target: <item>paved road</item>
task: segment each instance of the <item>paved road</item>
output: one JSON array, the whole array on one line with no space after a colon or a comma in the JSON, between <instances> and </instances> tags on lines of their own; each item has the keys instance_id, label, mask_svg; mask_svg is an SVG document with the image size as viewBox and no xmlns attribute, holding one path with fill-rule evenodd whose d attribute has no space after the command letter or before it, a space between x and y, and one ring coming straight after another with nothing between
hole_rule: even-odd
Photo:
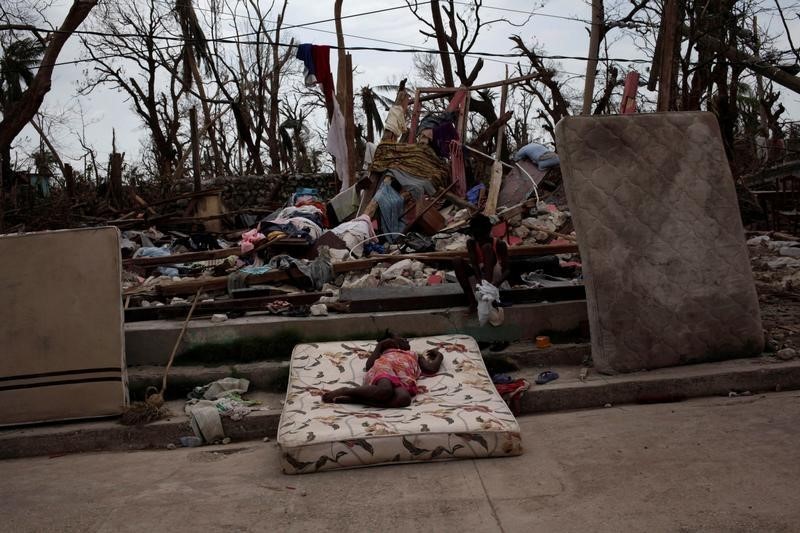
<instances>
[{"instance_id":1,"label":"paved road","mask_svg":"<svg viewBox=\"0 0 800 533\"><path fill-rule=\"evenodd\" d=\"M384 467L287 477L279 472L278 453L273 443L249 442L211 448L127 453L98 453L0 462L0 531L172 531L176 532L245 531L433 531L482 532L723 531L799 531L800 519L800 392L790 392L737 398L711 398L680 403L623 407L523 417L521 421L526 454L516 458Z\"/></svg>"}]
</instances>

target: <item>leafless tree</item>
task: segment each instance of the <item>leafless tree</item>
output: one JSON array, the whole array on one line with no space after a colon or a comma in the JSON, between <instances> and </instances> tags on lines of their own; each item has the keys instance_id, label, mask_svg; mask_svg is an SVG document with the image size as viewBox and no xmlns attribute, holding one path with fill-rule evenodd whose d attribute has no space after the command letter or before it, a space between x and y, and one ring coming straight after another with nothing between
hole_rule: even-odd
<instances>
[{"instance_id":1,"label":"leafless tree","mask_svg":"<svg viewBox=\"0 0 800 533\"><path fill-rule=\"evenodd\" d=\"M157 175L166 191L171 185L169 180L182 153L183 146L178 137L181 121L180 100L185 91L180 79L168 75L177 68L181 59L181 49L179 45L156 40L156 36L174 34L178 31L168 8L155 0L122 0L115 3L103 4L92 19L98 35L82 37L87 57L92 59L92 74L81 87L81 94L86 95L103 85L114 88L121 92L147 127L151 141Z\"/></svg>"}]
</instances>

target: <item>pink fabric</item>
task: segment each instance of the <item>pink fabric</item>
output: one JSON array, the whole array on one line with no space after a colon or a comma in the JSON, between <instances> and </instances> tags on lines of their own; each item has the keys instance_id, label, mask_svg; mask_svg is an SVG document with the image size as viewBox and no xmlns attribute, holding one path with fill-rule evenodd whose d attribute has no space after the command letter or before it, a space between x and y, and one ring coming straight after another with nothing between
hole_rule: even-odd
<instances>
[{"instance_id":1,"label":"pink fabric","mask_svg":"<svg viewBox=\"0 0 800 533\"><path fill-rule=\"evenodd\" d=\"M251 230L242 234L241 239L240 245L242 253L247 253L253 250L255 244L261 240L265 239L264 235L258 232L255 228Z\"/></svg>"},{"instance_id":2,"label":"pink fabric","mask_svg":"<svg viewBox=\"0 0 800 533\"><path fill-rule=\"evenodd\" d=\"M416 353L412 351L393 349L385 352L377 359L370 370L365 374L364 381L364 385L372 385L381 379L389 379L395 387L401 387L407 390L412 397L419 392L416 382L421 375L421 371Z\"/></svg>"},{"instance_id":3,"label":"pink fabric","mask_svg":"<svg viewBox=\"0 0 800 533\"><path fill-rule=\"evenodd\" d=\"M464 163L463 156L463 151L460 142L453 140L450 144L451 172L451 180L456 183L453 189L454 194L462 198L464 198L466 194L466 184Z\"/></svg>"}]
</instances>

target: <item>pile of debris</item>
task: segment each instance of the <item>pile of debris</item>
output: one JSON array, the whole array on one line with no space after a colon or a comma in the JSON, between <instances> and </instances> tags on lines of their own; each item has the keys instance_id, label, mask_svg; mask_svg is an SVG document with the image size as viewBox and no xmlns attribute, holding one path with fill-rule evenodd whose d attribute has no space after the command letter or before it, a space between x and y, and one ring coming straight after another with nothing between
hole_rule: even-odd
<instances>
[{"instance_id":1,"label":"pile of debris","mask_svg":"<svg viewBox=\"0 0 800 533\"><path fill-rule=\"evenodd\" d=\"M752 268L760 301L762 320L766 336L768 350L774 352L780 359L792 359L800 355L800 288L800 238L780 232L752 232L747 242L751 257Z\"/></svg>"},{"instance_id":2,"label":"pile of debris","mask_svg":"<svg viewBox=\"0 0 800 533\"><path fill-rule=\"evenodd\" d=\"M259 212L245 209L226 213L217 190L182 195L192 216L162 218L164 226L150 204L141 205L132 215L112 222L123 230L122 247L126 320L183 317L195 294L200 299L194 315L235 316L247 312L301 315L348 311L341 290L433 286L457 283L453 261L468 259L469 222L476 213L486 214L493 222L492 237L506 241L512 260L548 255L570 278L544 277L532 266L533 274L519 282L523 288L554 286L561 282L575 285L580 273L575 234L564 201L558 156L541 144L532 143L515 153L512 165L473 147L462 143L467 106L463 88L453 98L447 112L420 117L417 105L409 128L406 122L407 94L399 91L396 105L390 109L383 142L367 147L365 168L353 183L345 178L337 195L324 199L317 188L299 187L284 204ZM490 175L484 163L487 157L492 162Z\"/></svg>"}]
</instances>

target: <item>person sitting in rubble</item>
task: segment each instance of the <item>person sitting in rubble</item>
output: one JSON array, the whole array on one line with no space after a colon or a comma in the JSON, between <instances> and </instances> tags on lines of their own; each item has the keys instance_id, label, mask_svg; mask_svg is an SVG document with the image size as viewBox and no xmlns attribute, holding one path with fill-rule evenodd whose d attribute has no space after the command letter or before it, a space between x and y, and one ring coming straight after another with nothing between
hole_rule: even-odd
<instances>
[{"instance_id":1,"label":"person sitting in rubble","mask_svg":"<svg viewBox=\"0 0 800 533\"><path fill-rule=\"evenodd\" d=\"M434 348L422 354L411 351L407 340L394 334L389 333L386 338L380 340L366 363L364 385L357 387L345 387L327 392L321 397L323 401L329 403L355 403L378 407L398 408L410 405L414 396L420 392L417 381L423 373L429 375L437 373L443 361L443 354Z\"/></svg>"},{"instance_id":2,"label":"person sitting in rubble","mask_svg":"<svg viewBox=\"0 0 800 533\"><path fill-rule=\"evenodd\" d=\"M456 276L468 299L470 315L477 311L477 302L474 292L475 286L485 279L497 288L510 278L511 273L507 243L491 236L492 224L490 218L478 212L470 221L470 230L472 237L466 243L469 259L469 264L459 258L454 260L453 264Z\"/></svg>"}]
</instances>

